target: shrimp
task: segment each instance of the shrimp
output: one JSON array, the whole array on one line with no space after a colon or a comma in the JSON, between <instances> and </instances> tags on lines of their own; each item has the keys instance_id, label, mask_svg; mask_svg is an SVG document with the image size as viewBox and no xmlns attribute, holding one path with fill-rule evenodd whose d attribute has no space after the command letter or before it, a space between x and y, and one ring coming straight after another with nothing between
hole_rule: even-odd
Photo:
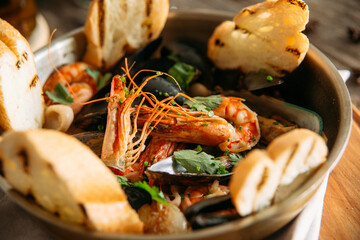
<instances>
[{"instance_id":1,"label":"shrimp","mask_svg":"<svg viewBox=\"0 0 360 240\"><path fill-rule=\"evenodd\" d=\"M250 149L257 144L260 138L260 129L256 113L249 109L246 105L242 103L243 99L234 97L226 97L222 96L223 101L217 108L213 109L214 117L208 117L206 112L188 112L188 114L197 115L199 117L190 118L174 115L166 115L160 120L156 128L152 131L151 135L164 139L179 142L195 143L203 145L214 146L218 145L221 150L236 153ZM142 125L143 121L148 118L146 114L138 116L138 124Z\"/></svg>"},{"instance_id":2,"label":"shrimp","mask_svg":"<svg viewBox=\"0 0 360 240\"><path fill-rule=\"evenodd\" d=\"M231 129L231 134L230 138L226 141L220 144L219 146L222 151L239 152L251 149L251 148L257 144L260 138L260 130L259 123L257 118L257 114L250 109L243 103L243 99L235 97L226 97L222 96L223 100L219 107L213 109L214 114L225 119L230 122L233 126Z\"/></svg>"},{"instance_id":3,"label":"shrimp","mask_svg":"<svg viewBox=\"0 0 360 240\"><path fill-rule=\"evenodd\" d=\"M148 81L163 74L159 73L147 78L139 87L133 80L141 71L134 75L134 77L130 76L130 70L125 62L126 68L123 68L125 74L121 76L119 75L114 76L111 83L111 90L109 99L107 122L102 150L101 158L107 166L117 169L123 172L131 166L135 164L140 156L141 152L145 149L145 142L152 130L157 124L157 120L160 120L159 115L164 111L170 111L166 107L173 101L175 97L170 97L159 102L151 93L144 93L142 89ZM137 128L137 118L146 98L151 106L149 112L148 119L144 120L141 130ZM143 97L137 106L133 106L135 99L142 96ZM125 83L127 78L130 82L127 87Z\"/></svg>"},{"instance_id":4,"label":"shrimp","mask_svg":"<svg viewBox=\"0 0 360 240\"><path fill-rule=\"evenodd\" d=\"M83 108L81 103L87 101L96 93L97 89L96 79L95 79L86 72L86 68L94 69L86 63L82 62L76 62L62 67L48 78L43 87L44 92L48 91L50 92L54 91L54 89L57 83L63 83L76 100L71 105L75 115L77 113ZM53 101L46 95L44 95L44 100L46 105L48 106L53 104Z\"/></svg>"}]
</instances>

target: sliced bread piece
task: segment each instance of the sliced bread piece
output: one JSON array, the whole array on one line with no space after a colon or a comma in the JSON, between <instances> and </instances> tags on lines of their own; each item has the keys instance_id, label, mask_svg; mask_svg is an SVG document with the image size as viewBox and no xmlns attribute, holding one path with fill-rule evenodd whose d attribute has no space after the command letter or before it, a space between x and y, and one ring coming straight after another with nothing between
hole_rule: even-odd
<instances>
[{"instance_id":1,"label":"sliced bread piece","mask_svg":"<svg viewBox=\"0 0 360 240\"><path fill-rule=\"evenodd\" d=\"M222 69L240 69L245 73L252 72L256 72L263 69L268 73L274 76L282 76L293 71L302 62L309 47L309 41L307 37L301 33L304 30L309 18L308 6L302 0L268 0L264 2L245 8L231 21L224 22L216 28L208 43L208 56L212 59L216 66Z\"/></svg>"},{"instance_id":2,"label":"sliced bread piece","mask_svg":"<svg viewBox=\"0 0 360 240\"><path fill-rule=\"evenodd\" d=\"M4 20L0 19L0 132L7 130L21 130L41 128L44 121L44 107L41 84L38 78L35 66L34 56L27 41L17 30Z\"/></svg>"},{"instance_id":3,"label":"sliced bread piece","mask_svg":"<svg viewBox=\"0 0 360 240\"><path fill-rule=\"evenodd\" d=\"M3 135L3 139L0 143L0 151L2 171L4 177L11 186L25 195L31 194L39 204L47 210L58 215L62 220L78 223L83 223L98 231L142 233L143 229L143 224L139 219L136 212L130 207L125 194L113 174L91 150L76 139L59 131L41 129L41 130L16 131L7 132Z\"/></svg>"},{"instance_id":4,"label":"sliced bread piece","mask_svg":"<svg viewBox=\"0 0 360 240\"><path fill-rule=\"evenodd\" d=\"M90 5L88 15L85 26L84 31L88 44L83 60L88 63L102 69L107 70L114 66L125 54L127 51L131 51L145 45L154 39L158 37L164 26L166 21L169 9L169 0L93 0Z\"/></svg>"}]
</instances>

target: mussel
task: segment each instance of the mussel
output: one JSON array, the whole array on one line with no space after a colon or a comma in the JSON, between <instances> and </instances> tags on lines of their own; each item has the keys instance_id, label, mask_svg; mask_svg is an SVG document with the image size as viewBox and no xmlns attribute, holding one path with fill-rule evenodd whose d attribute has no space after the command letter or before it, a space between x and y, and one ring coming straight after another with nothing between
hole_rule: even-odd
<instances>
[{"instance_id":1,"label":"mussel","mask_svg":"<svg viewBox=\"0 0 360 240\"><path fill-rule=\"evenodd\" d=\"M188 173L184 167L176 163L173 156L164 159L152 165L147 169L146 173L150 178L158 181L161 183L180 185L194 185L194 183L199 184L210 183L214 181L214 180L218 180L222 182L229 180L231 173L221 174L206 174Z\"/></svg>"},{"instance_id":2,"label":"mussel","mask_svg":"<svg viewBox=\"0 0 360 240\"><path fill-rule=\"evenodd\" d=\"M222 196L218 196L205 199L197 202L185 209L184 214L187 220L193 229L199 229L213 226L218 225L242 218L237 212L234 206L231 201L231 195L224 195Z\"/></svg>"}]
</instances>

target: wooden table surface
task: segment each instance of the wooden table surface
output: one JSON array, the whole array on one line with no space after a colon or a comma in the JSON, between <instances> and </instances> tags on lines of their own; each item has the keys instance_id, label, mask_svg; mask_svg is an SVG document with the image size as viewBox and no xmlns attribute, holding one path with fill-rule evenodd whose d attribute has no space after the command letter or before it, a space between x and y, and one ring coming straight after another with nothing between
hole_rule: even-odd
<instances>
[{"instance_id":1,"label":"wooden table surface","mask_svg":"<svg viewBox=\"0 0 360 240\"><path fill-rule=\"evenodd\" d=\"M360 43L353 43L348 36L348 28L360 28L360 0L306 0L310 10L310 21L307 32L310 42L328 56L338 69L351 69L352 75L347 84L354 105L360 108ZM320 235L320 239L360 239L360 152L358 148L360 144L360 114L354 114L356 120L353 125L353 129L349 144L341 161L330 175L325 201ZM51 30L57 27L58 31L55 37L81 26L84 24L87 12L86 7L80 7L81 3L87 4L87 0L37 0L39 11L44 15L48 22ZM262 1L246 0L171 0L171 8L202 8L223 10L236 13L243 7Z\"/></svg>"}]
</instances>

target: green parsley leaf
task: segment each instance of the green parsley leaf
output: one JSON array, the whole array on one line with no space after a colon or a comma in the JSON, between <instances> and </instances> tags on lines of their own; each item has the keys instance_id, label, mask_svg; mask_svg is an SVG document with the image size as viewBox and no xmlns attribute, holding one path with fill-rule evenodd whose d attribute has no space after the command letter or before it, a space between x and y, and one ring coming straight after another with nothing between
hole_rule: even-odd
<instances>
[{"instance_id":1,"label":"green parsley leaf","mask_svg":"<svg viewBox=\"0 0 360 240\"><path fill-rule=\"evenodd\" d=\"M73 103L73 99L72 97L64 85L58 82L55 86L54 91L55 92L52 92L46 91L47 96L55 103L58 103L70 105Z\"/></svg>"},{"instance_id":2,"label":"green parsley leaf","mask_svg":"<svg viewBox=\"0 0 360 240\"><path fill-rule=\"evenodd\" d=\"M117 181L122 185L120 186L129 187L133 185L128 181L128 179L126 177L122 176L120 176L116 175Z\"/></svg>"},{"instance_id":3,"label":"green parsley leaf","mask_svg":"<svg viewBox=\"0 0 360 240\"><path fill-rule=\"evenodd\" d=\"M112 78L112 74L111 73L107 73L99 79L96 83L97 83L97 89L99 90L103 88L111 79Z\"/></svg>"},{"instance_id":4,"label":"green parsley leaf","mask_svg":"<svg viewBox=\"0 0 360 240\"><path fill-rule=\"evenodd\" d=\"M273 77L269 75L266 77L266 78L268 82L272 82L273 81Z\"/></svg>"},{"instance_id":5,"label":"green parsley leaf","mask_svg":"<svg viewBox=\"0 0 360 240\"><path fill-rule=\"evenodd\" d=\"M221 165L220 165L218 170L217 173L218 174L225 174L229 173L225 168L225 166Z\"/></svg>"},{"instance_id":6,"label":"green parsley leaf","mask_svg":"<svg viewBox=\"0 0 360 240\"><path fill-rule=\"evenodd\" d=\"M213 156L208 154L204 152L198 152L194 150L179 150L174 153L174 158L176 162L185 168L188 172L193 173L201 173L216 174L218 171L220 167L221 163L220 161L212 160L215 158Z\"/></svg>"},{"instance_id":7,"label":"green parsley leaf","mask_svg":"<svg viewBox=\"0 0 360 240\"><path fill-rule=\"evenodd\" d=\"M194 150L194 151L201 152L202 150L202 149L201 145L197 145L197 146Z\"/></svg>"},{"instance_id":8,"label":"green parsley leaf","mask_svg":"<svg viewBox=\"0 0 360 240\"><path fill-rule=\"evenodd\" d=\"M229 153L229 159L232 165L235 166L239 161L243 160L243 156L240 154L231 153L230 155Z\"/></svg>"},{"instance_id":9,"label":"green parsley leaf","mask_svg":"<svg viewBox=\"0 0 360 240\"><path fill-rule=\"evenodd\" d=\"M196 111L200 111L207 112L210 117L214 116L214 112L211 110L219 107L223 100L223 98L219 95L210 95L212 96L204 97L195 97L194 100L196 101L188 100L187 100L183 103L189 106L192 110Z\"/></svg>"},{"instance_id":10,"label":"green parsley leaf","mask_svg":"<svg viewBox=\"0 0 360 240\"><path fill-rule=\"evenodd\" d=\"M156 201L165 205L168 205L167 201L165 199L163 192L159 190L159 188L155 186L151 187L149 186L147 182L143 181L144 182L138 182L134 183L134 186L137 187L141 188L145 190L151 195L152 199Z\"/></svg>"},{"instance_id":11,"label":"green parsley leaf","mask_svg":"<svg viewBox=\"0 0 360 240\"><path fill-rule=\"evenodd\" d=\"M86 68L85 70L87 74L89 74L97 83L98 78L100 74L100 71L89 68Z\"/></svg>"},{"instance_id":12,"label":"green parsley leaf","mask_svg":"<svg viewBox=\"0 0 360 240\"><path fill-rule=\"evenodd\" d=\"M188 64L180 62L176 62L168 71L168 73L176 79L180 86L183 90L187 90L191 81L192 81L195 75L196 71L194 67ZM169 77L166 79L169 81L174 81Z\"/></svg>"}]
</instances>

